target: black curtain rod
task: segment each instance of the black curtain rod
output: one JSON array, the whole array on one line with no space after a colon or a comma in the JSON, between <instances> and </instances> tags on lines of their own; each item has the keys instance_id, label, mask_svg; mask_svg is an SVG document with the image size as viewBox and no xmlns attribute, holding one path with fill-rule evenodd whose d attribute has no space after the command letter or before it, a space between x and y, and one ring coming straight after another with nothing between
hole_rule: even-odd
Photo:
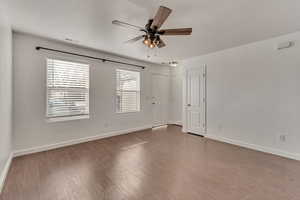
<instances>
[{"instance_id":1,"label":"black curtain rod","mask_svg":"<svg viewBox=\"0 0 300 200\"><path fill-rule=\"evenodd\" d=\"M91 59L100 60L103 62L108 62L121 64L137 67L144 69L147 67L139 65L128 63L123 62L107 59L96 57L80 54L70 52L54 49L38 46L36 46L36 50L45 50L50 51L57 52L65 54L73 55L76 56L83 57Z\"/></svg>"}]
</instances>

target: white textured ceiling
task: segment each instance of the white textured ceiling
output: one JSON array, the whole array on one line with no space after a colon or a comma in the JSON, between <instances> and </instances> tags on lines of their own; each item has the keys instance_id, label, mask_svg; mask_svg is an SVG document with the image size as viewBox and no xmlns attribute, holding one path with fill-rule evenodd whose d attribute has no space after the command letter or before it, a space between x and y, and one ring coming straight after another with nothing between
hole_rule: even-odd
<instances>
[{"instance_id":1,"label":"white textured ceiling","mask_svg":"<svg viewBox=\"0 0 300 200\"><path fill-rule=\"evenodd\" d=\"M300 0L168 0L164 1L160 0L0 0L0 6L9 13L14 29L21 31L61 40L72 38L82 45L127 56L154 62L158 62L184 59L256 41L279 35L296 31L300 29ZM171 36L163 38L167 45L165 49L148 50L140 41L134 44L124 44L125 41L140 34L136 31L126 29L112 25L111 21L115 19L142 26L146 24L147 20L154 15L160 4L169 7L174 10L162 28L193 27L193 36ZM148 59L147 55L152 55Z\"/></svg>"}]
</instances>

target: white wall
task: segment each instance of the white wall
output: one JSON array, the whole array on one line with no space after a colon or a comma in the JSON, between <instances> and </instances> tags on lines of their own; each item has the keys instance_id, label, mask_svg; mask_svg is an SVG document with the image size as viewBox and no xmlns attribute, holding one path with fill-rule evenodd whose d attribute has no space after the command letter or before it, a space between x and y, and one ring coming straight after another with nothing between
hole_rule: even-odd
<instances>
[{"instance_id":1,"label":"white wall","mask_svg":"<svg viewBox=\"0 0 300 200\"><path fill-rule=\"evenodd\" d=\"M136 63L148 66L142 73L141 96L141 112L137 113L123 114L116 114L114 98L115 92L115 80L114 76L116 67L129 67L116 64L102 62L59 54L48 53L44 51L36 51L34 46L42 46L70 51L85 54L116 59L120 61L120 58L98 52L62 43L20 33L13 33L13 39L14 43L13 47L14 59L14 147L16 151L40 146L53 144L75 139L93 136L112 131L151 126L152 121L151 86L151 72L169 74L169 67L140 62L132 60L126 60L132 63ZM90 63L91 68L90 103L90 119L63 122L47 123L45 116L46 102L46 57L56 57L84 61Z\"/></svg>"},{"instance_id":2,"label":"white wall","mask_svg":"<svg viewBox=\"0 0 300 200\"><path fill-rule=\"evenodd\" d=\"M211 54L190 59L183 62L186 68L207 64L207 110L208 134L212 137L254 148L300 159L300 129L299 125L300 107L300 32L295 33L243 46L222 51ZM297 42L293 48L277 51L276 46L279 42L293 41ZM286 142L282 142L278 139L280 134L288 134Z\"/></svg>"},{"instance_id":3,"label":"white wall","mask_svg":"<svg viewBox=\"0 0 300 200\"><path fill-rule=\"evenodd\" d=\"M0 10L0 193L1 191L1 183L5 175L5 166L8 161L9 156L12 150L11 144L12 126L12 61L11 53L12 49L12 35L11 28L7 19Z\"/></svg>"}]
</instances>

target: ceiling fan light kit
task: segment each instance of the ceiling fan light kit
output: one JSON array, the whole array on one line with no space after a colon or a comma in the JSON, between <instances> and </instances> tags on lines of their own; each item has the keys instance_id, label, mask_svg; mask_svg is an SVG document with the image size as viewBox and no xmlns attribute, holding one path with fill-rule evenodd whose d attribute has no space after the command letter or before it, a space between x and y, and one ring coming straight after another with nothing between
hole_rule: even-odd
<instances>
[{"instance_id":1,"label":"ceiling fan light kit","mask_svg":"<svg viewBox=\"0 0 300 200\"><path fill-rule=\"evenodd\" d=\"M128 28L133 29L144 32L144 34L127 41L126 43L133 43L142 39L144 39L143 42L147 47L151 48L151 49L156 47L161 48L165 47L166 45L163 41L160 36L164 36L173 35L173 36L180 35L191 35L192 31L192 28L167 29L160 29L163 24L169 16L171 14L172 10L169 8L162 6L160 6L154 18L153 19L149 19L147 24L146 24L144 28L139 26L129 24L129 23L118 21L120 20L114 20L111 22L115 25L122 26Z\"/></svg>"}]
</instances>

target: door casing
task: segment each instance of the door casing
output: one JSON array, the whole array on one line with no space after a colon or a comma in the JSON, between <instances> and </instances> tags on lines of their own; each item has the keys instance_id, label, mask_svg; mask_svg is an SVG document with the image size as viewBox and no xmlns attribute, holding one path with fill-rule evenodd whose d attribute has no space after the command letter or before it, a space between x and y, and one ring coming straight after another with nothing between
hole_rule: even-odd
<instances>
[{"instance_id":1,"label":"door casing","mask_svg":"<svg viewBox=\"0 0 300 200\"><path fill-rule=\"evenodd\" d=\"M189 68L185 70L185 73L183 81L183 117L182 115L183 121L183 132L190 132L194 134L201 135L206 135L207 131L207 109L206 105L207 101L206 78L207 76L206 65L201 65L203 66L197 67ZM189 95L190 91L188 80L189 82L189 77L191 74L196 75L199 73L199 82L200 80L199 87L200 91L199 92L201 95L199 101L200 104L201 102L201 109L199 110L194 112L194 115L196 115L198 111L199 111L201 116L197 116L202 120L199 120L199 126L193 130L192 131L190 126L189 126L191 122L191 110L193 106L194 105L188 106L190 103Z\"/></svg>"},{"instance_id":2,"label":"door casing","mask_svg":"<svg viewBox=\"0 0 300 200\"><path fill-rule=\"evenodd\" d=\"M166 125L168 124L169 112L169 88L170 88L169 84L170 80L168 75L155 73L152 73L152 95L151 99L152 107L152 126L154 127ZM155 95L161 95L157 97L156 98L155 100ZM160 91L165 89L165 92ZM160 83L159 85L159 81L161 81Z\"/></svg>"}]
</instances>

